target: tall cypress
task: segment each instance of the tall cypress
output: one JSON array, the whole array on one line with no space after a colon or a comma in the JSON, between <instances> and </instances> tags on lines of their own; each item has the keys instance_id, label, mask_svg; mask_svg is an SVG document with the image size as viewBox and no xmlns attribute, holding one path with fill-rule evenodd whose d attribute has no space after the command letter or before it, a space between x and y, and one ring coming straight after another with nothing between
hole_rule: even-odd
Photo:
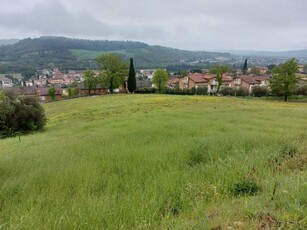
<instances>
[{"instance_id":1,"label":"tall cypress","mask_svg":"<svg viewBox=\"0 0 307 230\"><path fill-rule=\"evenodd\" d=\"M136 75L134 67L133 60L134 59L130 58L129 76L128 77L128 90L131 94L132 93L136 90Z\"/></svg>"},{"instance_id":2,"label":"tall cypress","mask_svg":"<svg viewBox=\"0 0 307 230\"><path fill-rule=\"evenodd\" d=\"M243 74L246 74L247 72L247 60L246 58L243 66Z\"/></svg>"}]
</instances>

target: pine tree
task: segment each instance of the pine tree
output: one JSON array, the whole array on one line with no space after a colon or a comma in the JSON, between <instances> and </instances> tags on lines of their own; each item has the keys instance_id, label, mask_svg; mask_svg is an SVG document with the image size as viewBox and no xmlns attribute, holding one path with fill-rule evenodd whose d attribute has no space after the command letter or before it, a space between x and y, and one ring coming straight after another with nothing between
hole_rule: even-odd
<instances>
[{"instance_id":1,"label":"pine tree","mask_svg":"<svg viewBox=\"0 0 307 230\"><path fill-rule=\"evenodd\" d=\"M128 82L128 90L131 94L132 93L136 90L136 75L134 67L133 60L134 59L130 58L130 65L129 69Z\"/></svg>"}]
</instances>

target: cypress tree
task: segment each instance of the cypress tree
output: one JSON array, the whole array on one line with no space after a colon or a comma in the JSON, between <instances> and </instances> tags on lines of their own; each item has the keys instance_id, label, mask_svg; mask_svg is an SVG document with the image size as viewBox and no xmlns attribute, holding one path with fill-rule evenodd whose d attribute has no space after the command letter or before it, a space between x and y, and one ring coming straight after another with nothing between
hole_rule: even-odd
<instances>
[{"instance_id":1,"label":"cypress tree","mask_svg":"<svg viewBox=\"0 0 307 230\"><path fill-rule=\"evenodd\" d=\"M130 58L129 76L128 77L128 90L131 94L132 93L136 90L136 74L134 68L133 60L134 59Z\"/></svg>"},{"instance_id":2,"label":"cypress tree","mask_svg":"<svg viewBox=\"0 0 307 230\"><path fill-rule=\"evenodd\" d=\"M243 66L243 74L246 74L247 70L247 60L246 58Z\"/></svg>"}]
</instances>

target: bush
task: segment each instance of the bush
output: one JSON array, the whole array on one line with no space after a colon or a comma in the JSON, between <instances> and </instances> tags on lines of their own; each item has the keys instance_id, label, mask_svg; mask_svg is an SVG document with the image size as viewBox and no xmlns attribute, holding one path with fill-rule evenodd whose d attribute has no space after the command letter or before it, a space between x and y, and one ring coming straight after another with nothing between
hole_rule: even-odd
<instances>
[{"instance_id":1,"label":"bush","mask_svg":"<svg viewBox=\"0 0 307 230\"><path fill-rule=\"evenodd\" d=\"M268 91L267 87L259 86L254 86L252 90L252 92L255 97L259 97L266 96L268 95Z\"/></svg>"},{"instance_id":2,"label":"bush","mask_svg":"<svg viewBox=\"0 0 307 230\"><path fill-rule=\"evenodd\" d=\"M240 87L240 88L235 91L234 94L237 96L248 96L249 94L248 89Z\"/></svg>"},{"instance_id":3,"label":"bush","mask_svg":"<svg viewBox=\"0 0 307 230\"><path fill-rule=\"evenodd\" d=\"M73 87L69 87L68 90L68 95L67 96L71 98L71 97L75 97L78 96L79 92L79 90L76 86L75 88Z\"/></svg>"},{"instance_id":4,"label":"bush","mask_svg":"<svg viewBox=\"0 0 307 230\"><path fill-rule=\"evenodd\" d=\"M134 93L142 94L146 94L155 93L156 91L156 89L154 88L149 88L143 87L145 88L137 88Z\"/></svg>"},{"instance_id":5,"label":"bush","mask_svg":"<svg viewBox=\"0 0 307 230\"><path fill-rule=\"evenodd\" d=\"M164 91L165 94L178 95L194 95L195 93L190 89L166 89L165 93Z\"/></svg>"},{"instance_id":6,"label":"bush","mask_svg":"<svg viewBox=\"0 0 307 230\"><path fill-rule=\"evenodd\" d=\"M252 181L244 180L243 181L235 183L231 191L234 196L251 195L255 195L260 191L260 187L258 186L256 182Z\"/></svg>"},{"instance_id":7,"label":"bush","mask_svg":"<svg viewBox=\"0 0 307 230\"><path fill-rule=\"evenodd\" d=\"M223 87L222 89L221 87L220 93L225 96L229 95L230 96L248 96L249 94L248 89L240 87L241 88L236 89L229 87Z\"/></svg>"},{"instance_id":8,"label":"bush","mask_svg":"<svg viewBox=\"0 0 307 230\"><path fill-rule=\"evenodd\" d=\"M208 94L207 90L208 91L207 87L200 87L196 88L194 87L190 89L181 89L177 88L173 89L167 88L164 92L165 94L180 95L206 95Z\"/></svg>"},{"instance_id":9,"label":"bush","mask_svg":"<svg viewBox=\"0 0 307 230\"><path fill-rule=\"evenodd\" d=\"M220 93L225 96L229 95L232 96L234 95L234 91L233 88L229 87L223 87L222 89L221 87Z\"/></svg>"},{"instance_id":10,"label":"bush","mask_svg":"<svg viewBox=\"0 0 307 230\"><path fill-rule=\"evenodd\" d=\"M305 95L306 97L307 93L307 85L303 85L299 87L298 87L296 91L296 95Z\"/></svg>"},{"instance_id":11,"label":"bush","mask_svg":"<svg viewBox=\"0 0 307 230\"><path fill-rule=\"evenodd\" d=\"M43 109L36 99L37 98L31 97L17 96L11 93L0 91L0 137L8 137L13 136L19 133L27 133L35 131L42 130L46 122L45 114Z\"/></svg>"},{"instance_id":12,"label":"bush","mask_svg":"<svg viewBox=\"0 0 307 230\"><path fill-rule=\"evenodd\" d=\"M196 90L195 94L198 95L207 95L208 93L208 89L205 85L204 87L198 87Z\"/></svg>"}]
</instances>

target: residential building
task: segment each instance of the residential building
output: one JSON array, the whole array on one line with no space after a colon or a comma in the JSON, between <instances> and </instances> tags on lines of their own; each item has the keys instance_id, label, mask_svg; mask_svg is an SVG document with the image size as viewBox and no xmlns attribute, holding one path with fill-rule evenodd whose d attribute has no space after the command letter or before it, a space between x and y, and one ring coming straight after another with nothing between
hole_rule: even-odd
<instances>
[{"instance_id":1,"label":"residential building","mask_svg":"<svg viewBox=\"0 0 307 230\"><path fill-rule=\"evenodd\" d=\"M139 88L151 88L152 86L152 84L150 80L148 79L136 79L136 87ZM126 85L128 86L127 82Z\"/></svg>"},{"instance_id":2,"label":"residential building","mask_svg":"<svg viewBox=\"0 0 307 230\"><path fill-rule=\"evenodd\" d=\"M13 83L11 79L5 78L0 78L0 87L5 88L9 87L13 87Z\"/></svg>"},{"instance_id":3,"label":"residential building","mask_svg":"<svg viewBox=\"0 0 307 230\"><path fill-rule=\"evenodd\" d=\"M191 73L186 76L180 77L178 80L178 84L180 89L184 90L185 89L189 89L201 87L208 87L209 81L209 75L206 75L198 73Z\"/></svg>"},{"instance_id":4,"label":"residential building","mask_svg":"<svg viewBox=\"0 0 307 230\"><path fill-rule=\"evenodd\" d=\"M179 83L180 81L179 77L174 77L172 78L168 81L167 86L171 89L175 89L179 87Z\"/></svg>"},{"instance_id":5,"label":"residential building","mask_svg":"<svg viewBox=\"0 0 307 230\"><path fill-rule=\"evenodd\" d=\"M179 87L181 90L188 89L188 76L184 76L179 78L179 84L178 82Z\"/></svg>"},{"instance_id":6,"label":"residential building","mask_svg":"<svg viewBox=\"0 0 307 230\"><path fill-rule=\"evenodd\" d=\"M47 82L47 79L35 79L34 81L33 79L34 85L41 87L46 86Z\"/></svg>"},{"instance_id":7,"label":"residential building","mask_svg":"<svg viewBox=\"0 0 307 230\"><path fill-rule=\"evenodd\" d=\"M205 76L206 80L207 78L209 82L208 85L208 93L211 94L215 94L217 90L218 86L218 82L216 78L216 75L212 74L209 74ZM224 87L230 87L233 80L233 78L229 76L227 75L229 74L223 74L222 77L222 86L221 84L220 89Z\"/></svg>"},{"instance_id":8,"label":"residential building","mask_svg":"<svg viewBox=\"0 0 307 230\"><path fill-rule=\"evenodd\" d=\"M261 76L256 76L254 77L256 80L260 82L260 85L259 86L267 87L269 84L269 80L270 76L268 75L265 75Z\"/></svg>"},{"instance_id":9,"label":"residential building","mask_svg":"<svg viewBox=\"0 0 307 230\"><path fill-rule=\"evenodd\" d=\"M256 77L244 75L243 76L236 78L234 78L231 82L230 87L236 89L243 88L247 89L250 95L252 94L252 90L254 86L259 86L263 87L268 86L269 75L263 76L256 76Z\"/></svg>"},{"instance_id":10,"label":"residential building","mask_svg":"<svg viewBox=\"0 0 307 230\"><path fill-rule=\"evenodd\" d=\"M84 82L80 82L78 87L79 89L79 95L83 96L94 95L104 95L108 93L108 90L104 89L100 84L98 85L94 88L90 90L84 85ZM115 89L114 90L115 92Z\"/></svg>"},{"instance_id":11,"label":"residential building","mask_svg":"<svg viewBox=\"0 0 307 230\"><path fill-rule=\"evenodd\" d=\"M189 74L188 77L188 88L190 89L195 88L208 87L209 81L206 77L205 79L205 75L198 73L192 73L194 74Z\"/></svg>"},{"instance_id":12,"label":"residential building","mask_svg":"<svg viewBox=\"0 0 307 230\"><path fill-rule=\"evenodd\" d=\"M27 80L29 81L25 81L25 86L28 87L34 86L34 84L32 80Z\"/></svg>"}]
</instances>

